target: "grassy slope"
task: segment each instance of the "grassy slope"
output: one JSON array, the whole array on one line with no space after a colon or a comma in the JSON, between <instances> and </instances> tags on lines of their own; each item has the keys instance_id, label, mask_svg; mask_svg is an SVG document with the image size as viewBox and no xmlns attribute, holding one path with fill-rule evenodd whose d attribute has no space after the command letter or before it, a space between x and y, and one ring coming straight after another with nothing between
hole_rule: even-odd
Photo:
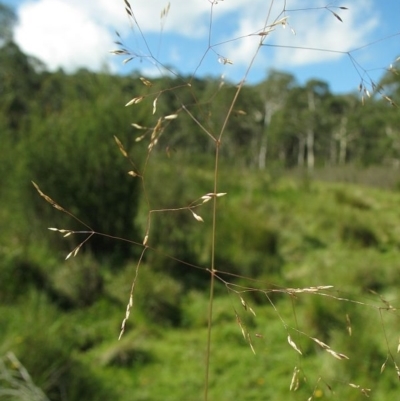
<instances>
[{"instance_id":1,"label":"grassy slope","mask_svg":"<svg viewBox=\"0 0 400 401\"><path fill-rule=\"evenodd\" d=\"M331 399L334 392L336 399L356 400L364 398L359 390L347 385L351 382L373 390L375 400L395 399L397 376L390 359L382 376L379 371L387 356L386 335L394 356L398 341L399 323L395 312L377 310L387 304L367 289L373 289L395 306L400 279L398 255L399 240L400 194L351 185L299 182L283 179L275 182L264 176L252 177L245 175L239 179L223 177L228 193L221 210L221 223L230 223L227 233L242 230L241 223L249 241L234 237L238 242L224 245L232 258L246 262L243 253L260 264L259 256L250 245L258 240L257 231L266 227L278 234L279 271L263 274L261 265L257 271L262 277L262 284L241 279L240 284L263 289L323 285L334 285L325 297L303 294L296 296L282 295L269 298L262 292L241 294L255 311L256 317L244 310L237 295L219 289L215 305L210 394L211 400L230 400L307 399L315 391L315 399ZM32 373L39 385L49 392L51 372L73 362L82 380L64 379L79 392L79 381L94 394L94 399L103 399L111 393L119 400L201 400L203 391L206 325L207 294L194 291L179 293L182 327L174 329L164 322L159 326L155 320L149 320L139 306L134 311L122 342L116 341L133 270L132 264L123 271L106 277L105 297L89 307L64 313L51 305L47 297L35 290L30 290L17 301L0 306L1 353L14 350ZM304 353L302 357L288 344L286 324L328 343L334 350L348 355L350 360L338 360L323 351L306 337L289 329L292 338ZM235 309L251 335L256 354L253 354L236 321ZM298 392L288 392L294 366L302 368ZM147 288L137 295L149 299L162 296L155 286ZM352 337L348 335L346 314L352 322ZM361 304L339 301L334 297L348 298ZM59 352L66 363L54 361ZM226 234L221 227L220 235Z\"/></svg>"}]
</instances>

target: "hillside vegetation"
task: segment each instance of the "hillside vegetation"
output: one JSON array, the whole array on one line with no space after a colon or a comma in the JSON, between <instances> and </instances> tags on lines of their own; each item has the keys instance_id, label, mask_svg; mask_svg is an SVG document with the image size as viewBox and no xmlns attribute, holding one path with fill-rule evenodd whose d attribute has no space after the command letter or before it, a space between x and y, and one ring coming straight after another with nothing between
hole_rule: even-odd
<instances>
[{"instance_id":1,"label":"hillside vegetation","mask_svg":"<svg viewBox=\"0 0 400 401\"><path fill-rule=\"evenodd\" d=\"M389 85L388 97L382 99L380 84L363 107L356 94L333 95L325 82L313 80L302 86L286 73L271 70L261 84L244 87L227 126L215 176L215 145L208 134L219 131L236 90L232 83L183 77L155 79L146 85L137 73L123 77L81 70L74 74L48 72L40 62L25 55L11 40L0 46L0 205L0 399L23 399L24 390L31 398L36 386L52 401L131 400L202 400L209 305L210 255L215 250L215 275L209 391L209 400L288 400L326 399L357 400L369 395L378 401L395 399L398 392L398 349L400 328L397 309L400 275L398 255L400 244L399 110L394 106L400 97L399 76L387 73L381 81ZM218 196L211 191L217 175L219 186L214 244L212 240L213 204L201 201ZM118 339L135 277L132 312L122 337ZM132 107L122 107L137 95L145 97ZM65 259L78 244L82 244L78 256ZM55 201L66 213L52 206L43 194ZM156 95L159 103L152 114ZM35 399L45 399L41 392Z\"/></svg>"},{"instance_id":2,"label":"hillside vegetation","mask_svg":"<svg viewBox=\"0 0 400 401\"><path fill-rule=\"evenodd\" d=\"M221 282L217 287L212 350L213 381L210 387L211 399L238 398L248 400L287 398L294 367L300 368L300 389L290 397L294 399L307 399L318 387L319 398L330 397L332 392L346 399L359 399L359 390L349 387L349 382L373 389L374 399L384 400L397 394L397 374L391 361L381 375L380 370L387 357L388 347L395 355L400 322L395 311L387 311L387 302L396 306L400 282L398 251L400 242L399 219L400 194L354 185L295 180L283 177L276 179L263 173L230 170L224 179L228 195L221 204L217 269L234 273L242 277L224 277L234 284L249 287L239 295L229 291ZM115 398L126 400L154 400L199 399L202 388L207 304L206 273L172 261L165 254L172 254L201 265L207 245L192 222L183 220L170 231L171 221L157 223L158 236L164 240L141 266L132 315L122 340L117 339L135 269L134 261L129 259L117 266L106 258L102 263L90 251L66 262L45 240L45 229L31 228L30 240L17 246L18 237L15 231L2 232L1 326L2 330L1 352L14 351L37 383L51 399L62 399L64 391L70 400ZM190 169L172 183L191 192L190 184L208 178ZM336 351L349 356L350 360L338 360L324 352L308 336L319 339ZM333 287L324 291L324 296L307 293L289 293L284 288L304 288L323 285ZM295 328L307 336L291 331L291 336L302 352L302 357L287 343L287 327ZM242 334L241 327L250 333L255 354ZM29 224L20 222L19 231L25 231ZM16 216L5 216L10 222Z\"/></svg>"}]
</instances>

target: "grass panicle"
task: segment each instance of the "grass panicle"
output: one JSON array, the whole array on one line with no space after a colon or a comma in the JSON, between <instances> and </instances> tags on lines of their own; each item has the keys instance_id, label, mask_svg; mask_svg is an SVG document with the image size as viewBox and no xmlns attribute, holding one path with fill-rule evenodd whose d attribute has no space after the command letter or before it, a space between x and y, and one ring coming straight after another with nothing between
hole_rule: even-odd
<instances>
[{"instance_id":1,"label":"grass panicle","mask_svg":"<svg viewBox=\"0 0 400 401\"><path fill-rule=\"evenodd\" d=\"M315 344L317 349L343 363L351 359L351 355L333 350L326 339L322 340L303 329L302 317L296 315L296 302L303 302L307 298L318 299L328 303L350 305L375 311L393 313L398 309L376 292L372 301L367 301L337 289L332 285L323 282L298 288L267 282L263 280L234 273L225 267L220 269L217 244L219 217L223 206L222 197L231 197L223 189L224 183L221 179L221 152L229 136L228 123L237 116L245 116L251 111L237 108L238 99L259 53L273 47L280 46L267 41L277 30L290 24L295 26L296 17L303 12L328 12L340 22L346 24L344 13L348 7L330 5L305 9L288 9L286 0L282 3L272 0L265 14L264 25L256 27L244 37L228 39L227 42L257 37L258 45L249 59L242 78L231 95L230 102L223 119L219 124L210 124L211 107L218 92L211 96L211 101L201 101L191 85L207 53L215 53L218 63L228 67L236 62L218 53L222 43L212 43L212 31L214 24L214 7L224 7L224 2L209 1L210 26L207 45L203 56L191 76L184 78L162 63L157 55L166 44L159 41L159 50L153 51L142 30L140 21L136 18L135 9L128 0L124 0L126 13L132 25L132 31L141 38L144 47L143 51L130 51L119 34L116 43L119 48L110 52L117 56L124 56L124 64L140 59L148 61L158 69L160 75L174 75L179 83L175 87L158 89L150 78L141 76L137 78L142 84L143 93L135 93L125 104L126 108L144 102L155 123L151 128L132 121L132 127L142 133L134 140L136 144L147 139L147 149L140 165L133 163L130 154L132 149L114 136L117 147L128 163L127 174L140 181L146 211L141 242L97 232L44 193L37 184L32 183L40 196L56 209L68 215L86 228L82 231L53 228L48 229L60 233L65 237L84 233L87 237L68 253L66 259L77 256L83 245L95 235L105 236L113 240L121 240L129 242L140 250L134 273L124 316L120 327L119 340L126 333L132 310L135 304L135 290L140 284L140 272L146 254L158 254L188 269L195 269L209 276L209 294L205 354L204 401L209 399L213 361L213 347L214 307L216 286L221 285L232 298L232 316L251 352L257 355L258 342L268 338L268 329L264 332L254 331L252 325L247 323L247 318L261 319L250 305L255 298L270 305L274 315L281 323L289 346L295 351L297 358L290 381L289 390L295 392L308 380L301 361L310 350L310 343ZM157 159L155 149L162 141L162 135L166 134L180 118L187 118L201 132L215 156L213 166L204 166L213 178L208 191L197 194L189 202L177 197L175 207L157 207L159 199L149 199L148 183L152 179L151 175L157 168ZM168 254L153 245L155 216L180 216L182 212L190 215L194 223L201 222L200 228L209 245L208 261L203 266L176 257L172 248ZM396 105L372 79L356 58L355 54L360 48L348 51L292 46L282 47L323 52L339 53L347 57L360 79L359 89L362 103L378 92L389 104ZM289 298L294 306L290 321L286 312L280 312L280 307L276 301L279 297ZM351 321L350 314L346 312L342 329L351 338L356 336L355 322ZM388 361L392 361L395 371L400 375L390 341L386 339L388 357L381 366L381 374L385 369ZM169 2L160 12L162 34L167 20L176 4ZM317 399L322 395L320 385L325 382L323 377L319 377L309 400ZM180 105L179 109L171 110L164 101L165 94L175 97ZM371 390L349 382L349 386L368 398ZM273 15L272 11L279 3L282 7L277 15ZM241 315L235 307L238 299L241 305ZM385 324L382 317L380 324L384 331ZM326 384L330 390L335 391L330 385Z\"/></svg>"}]
</instances>

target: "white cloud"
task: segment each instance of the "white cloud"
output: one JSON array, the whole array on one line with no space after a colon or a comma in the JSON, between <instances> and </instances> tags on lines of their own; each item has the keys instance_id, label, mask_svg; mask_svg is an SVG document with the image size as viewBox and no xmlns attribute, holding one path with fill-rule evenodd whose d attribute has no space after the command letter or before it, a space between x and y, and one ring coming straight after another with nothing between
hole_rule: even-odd
<instances>
[{"instance_id":1,"label":"white cloud","mask_svg":"<svg viewBox=\"0 0 400 401\"><path fill-rule=\"evenodd\" d=\"M68 71L72 71L80 67L87 67L93 70L98 70L105 64L116 63L107 52L116 46L112 43L117 39L113 31L117 30L123 37L130 33L140 37L137 26L130 21L124 7L124 1L108 0L29 0L20 6L18 13L19 22L14 33L15 40L24 51L41 59L49 69L53 70L61 66ZM208 30L208 17L211 5L207 0L200 1L172 0L172 4L163 28L164 33L174 32L185 36L196 37L205 35ZM169 2L162 0L141 0L131 2L132 9L141 31L145 34L160 32L161 24L160 14ZM137 53L142 54L146 53L145 47L142 52L138 49L143 46L143 40L132 41L138 46Z\"/></svg>"},{"instance_id":2,"label":"white cloud","mask_svg":"<svg viewBox=\"0 0 400 401\"><path fill-rule=\"evenodd\" d=\"M165 21L164 32L171 32L189 37L196 38L205 36L209 33L210 19L211 15L214 22L217 21L223 16L246 7L246 3L242 0L236 0L214 1L213 6L211 0L135 0L130 1L136 18L142 30L149 32L159 32L161 24L160 13L166 8L168 3L170 3L168 15ZM259 4L266 1L260 0L252 0L252 6ZM223 26L219 26L218 29L223 29Z\"/></svg>"},{"instance_id":3,"label":"white cloud","mask_svg":"<svg viewBox=\"0 0 400 401\"><path fill-rule=\"evenodd\" d=\"M290 19L291 26L295 29L296 35L290 37L284 34L280 31L274 41L274 44L299 47L295 49L282 48L275 53L275 60L279 66L285 66L289 65L296 66L311 64L319 62L324 62L344 56L341 52L346 52L356 48L367 43L371 33L378 24L378 20L374 13L370 12L371 1L367 0L353 0L350 10L342 10L332 9L344 20L341 23L333 14L326 10L318 10L298 15L294 14ZM314 51L306 50L303 48L324 49Z\"/></svg>"},{"instance_id":4,"label":"white cloud","mask_svg":"<svg viewBox=\"0 0 400 401\"><path fill-rule=\"evenodd\" d=\"M137 26L130 23L122 0L29 0L18 9L19 22L15 32L15 40L25 52L34 55L46 63L51 70L63 66L68 72L83 66L96 71L106 64L114 66L122 60L110 56L108 51L114 48L115 29L128 39L128 44L133 43L136 53L147 54ZM191 49L182 49L183 56L176 53L176 49L180 49L179 36L195 40L202 40L206 50L211 16L212 20L211 34L212 44L225 42L213 48L216 52L234 61L234 66L226 66L232 70L245 67L255 52L260 36L248 36L262 29L266 22L270 23L281 17L284 1L252 0L222 0L212 6L211 0L171 0L171 6L163 28L164 36L162 53L166 55L166 63L179 59L185 60L184 53ZM344 21L340 23L328 10L319 10L288 13L291 26L296 30L296 36L291 35L290 29L277 28L267 39L267 43L295 46L331 49L345 51L363 44L363 40L377 24L377 19L371 11L372 0L352 0L350 10L338 10ZM277 68L328 60L339 55L334 53L320 52L308 52L302 49L262 48L257 63L261 65L267 62ZM146 38L161 31L160 13L168 5L168 0L129 0L137 22ZM287 7L291 9L325 5L324 0L286 0ZM192 65L200 60L190 60Z\"/></svg>"},{"instance_id":5,"label":"white cloud","mask_svg":"<svg viewBox=\"0 0 400 401\"><path fill-rule=\"evenodd\" d=\"M42 0L37 2L29 2L22 5L18 12L19 22L15 31L15 40L24 51L39 58L52 70L61 66L68 72L80 67L87 67L97 71L106 61L106 49L112 47L112 36L107 27L103 25L86 10L78 5L76 1L54 0Z\"/></svg>"},{"instance_id":6,"label":"white cloud","mask_svg":"<svg viewBox=\"0 0 400 401\"><path fill-rule=\"evenodd\" d=\"M379 21L375 13L373 13L371 0L353 0L349 10L343 10L332 7L332 11L342 16L343 22L339 21L331 12L323 8L319 9L290 12L282 15L282 9L283 2L275 2L269 17L268 24L280 19L285 15L288 16L288 24L285 28L281 26L276 26L274 31L267 36L264 43L273 45L273 47L264 46L258 55L257 65L265 63L276 68L284 68L310 64L327 61L344 56L339 52L346 52L367 43L369 36L378 25ZM227 56L237 63L248 63L256 51L260 36L249 35L264 28L267 12L259 12L260 8L254 7L248 8L244 7L234 36L242 39L230 42L226 47ZM327 4L322 1L294 0L287 3L287 9L294 10L298 8L305 9L309 7L323 7ZM305 50L305 48L322 49L322 51L316 51Z\"/></svg>"}]
</instances>

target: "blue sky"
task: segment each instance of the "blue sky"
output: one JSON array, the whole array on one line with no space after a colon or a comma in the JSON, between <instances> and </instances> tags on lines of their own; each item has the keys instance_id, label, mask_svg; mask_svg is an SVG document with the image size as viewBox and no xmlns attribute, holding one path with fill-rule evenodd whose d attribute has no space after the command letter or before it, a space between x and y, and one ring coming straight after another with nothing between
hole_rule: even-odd
<instances>
[{"instance_id":1,"label":"blue sky","mask_svg":"<svg viewBox=\"0 0 400 401\"><path fill-rule=\"evenodd\" d=\"M293 74L301 85L313 77L328 82L333 93L356 91L363 73L367 72L374 81L378 81L385 71L400 55L400 0L285 0L165 0L130 0L136 22L128 18L123 0L0 0L14 8L19 20L14 32L14 38L23 51L40 58L51 71L61 67L69 73L82 66L98 72L106 67L112 71L125 73L134 70L140 70L143 76L152 77L167 73L160 65L165 65L180 73L219 77L234 82L242 81L262 38L264 42L258 53L246 78L247 82L254 83L265 79L268 69L275 69ZM119 32L125 45L137 56L131 61L123 66L124 56L113 56L109 51L117 48L115 31ZM344 22L339 21L333 13L337 13ZM336 7L340 6L347 7L347 11ZM285 3L287 12L282 13ZM268 32L266 36L258 34Z\"/></svg>"}]
</instances>

